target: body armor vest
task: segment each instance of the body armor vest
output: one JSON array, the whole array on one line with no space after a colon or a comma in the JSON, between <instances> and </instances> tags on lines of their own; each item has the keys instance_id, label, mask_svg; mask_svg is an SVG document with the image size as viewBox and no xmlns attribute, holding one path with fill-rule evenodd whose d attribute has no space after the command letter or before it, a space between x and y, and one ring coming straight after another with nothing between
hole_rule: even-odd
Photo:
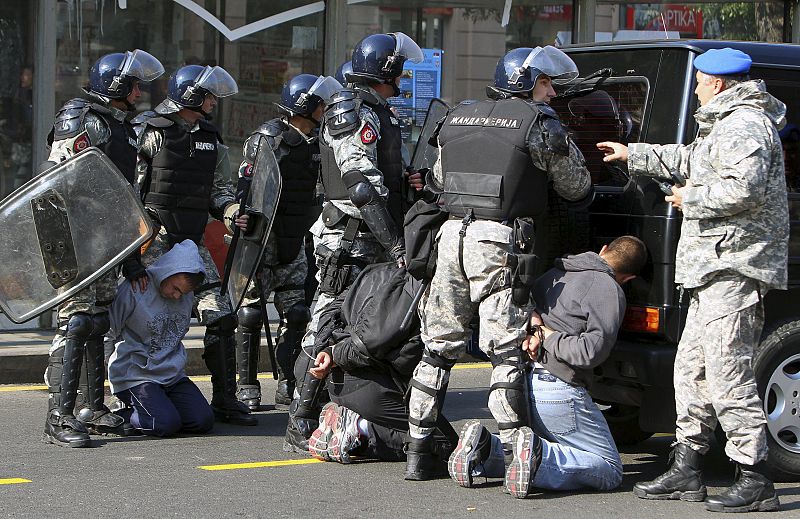
<instances>
[{"instance_id":1,"label":"body armor vest","mask_svg":"<svg viewBox=\"0 0 800 519\"><path fill-rule=\"evenodd\" d=\"M383 175L383 182L388 191L387 208L397 224L402 226L404 213L408 208L403 199L402 188L404 180L403 173L401 130L396 118L391 112L385 102L381 102L372 94L355 88L359 98L375 112L380 122L380 137L377 142L377 167ZM324 142L320 140L321 161L321 174L327 200L349 200L348 191L341 178L342 173L339 169L335 159L333 149Z\"/></svg>"},{"instance_id":2,"label":"body armor vest","mask_svg":"<svg viewBox=\"0 0 800 519\"><path fill-rule=\"evenodd\" d=\"M442 199L453 216L464 216L470 208L477 219L501 221L527 216L537 216L546 211L547 197L547 173L534 167L528 149L528 136L530 131L540 131L538 121L539 111L535 104L517 98L496 101L488 100L458 106L447 115L438 135L444 180Z\"/></svg>"},{"instance_id":3,"label":"body armor vest","mask_svg":"<svg viewBox=\"0 0 800 519\"><path fill-rule=\"evenodd\" d=\"M161 129L164 139L162 148L152 160L150 167L150 179L144 199L145 205L155 209L161 222L164 226L172 244L188 239L200 244L208 219L211 193L217 161L218 152L217 148L218 134L213 125L201 120L197 131L189 132L176 123Z\"/></svg>"},{"instance_id":4,"label":"body armor vest","mask_svg":"<svg viewBox=\"0 0 800 519\"><path fill-rule=\"evenodd\" d=\"M278 245L278 261L282 264L289 263L295 259L300 250L304 237L317 217L316 204L316 185L319 175L319 145L317 141L310 143L294 129L283 123L285 128L282 134L280 146L285 148L279 165L282 179L282 189L273 226Z\"/></svg>"}]
</instances>

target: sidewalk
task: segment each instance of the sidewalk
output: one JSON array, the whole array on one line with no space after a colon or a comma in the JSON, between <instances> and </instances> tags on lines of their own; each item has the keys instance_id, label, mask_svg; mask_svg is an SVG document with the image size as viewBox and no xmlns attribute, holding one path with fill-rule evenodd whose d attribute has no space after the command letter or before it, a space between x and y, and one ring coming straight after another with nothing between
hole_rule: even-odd
<instances>
[{"instance_id":1,"label":"sidewalk","mask_svg":"<svg viewBox=\"0 0 800 519\"><path fill-rule=\"evenodd\" d=\"M48 360L48 352L55 330L28 330L26 331L16 331L0 332L0 384L43 383L43 376ZM202 358L204 327L198 323L193 321L189 331L183 341L187 352L187 375L205 375L209 374ZM266 338L262 333L262 340L259 364L259 372L265 372L271 371ZM271 323L273 341L277 334L277 323L274 318Z\"/></svg>"}]
</instances>

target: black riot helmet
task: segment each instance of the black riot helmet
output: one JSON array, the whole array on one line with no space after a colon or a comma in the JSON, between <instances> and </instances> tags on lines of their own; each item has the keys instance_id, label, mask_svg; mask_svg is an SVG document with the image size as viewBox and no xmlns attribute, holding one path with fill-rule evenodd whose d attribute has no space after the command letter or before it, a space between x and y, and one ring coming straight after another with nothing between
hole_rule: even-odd
<instances>
[{"instance_id":1,"label":"black riot helmet","mask_svg":"<svg viewBox=\"0 0 800 519\"><path fill-rule=\"evenodd\" d=\"M322 101L320 97L314 94L309 95L309 89L315 84L319 77L311 74L301 74L294 77L284 84L281 95L281 100L275 104L281 109L287 112L291 115L298 115L307 116L313 113Z\"/></svg>"},{"instance_id":2,"label":"black riot helmet","mask_svg":"<svg viewBox=\"0 0 800 519\"><path fill-rule=\"evenodd\" d=\"M387 83L392 82L402 74L404 64L407 59L420 64L424 59L423 53L419 46L409 37L402 32L384 34L373 34L362 39L354 48L351 60L352 70L349 75L354 81L363 80Z\"/></svg>"},{"instance_id":3,"label":"black riot helmet","mask_svg":"<svg viewBox=\"0 0 800 519\"><path fill-rule=\"evenodd\" d=\"M133 90L133 85L135 80L146 82L152 81L164 73L164 67L157 58L142 50L137 50L104 55L96 61L90 69L88 91L104 98L122 100L127 98Z\"/></svg>"},{"instance_id":4,"label":"black riot helmet","mask_svg":"<svg viewBox=\"0 0 800 519\"><path fill-rule=\"evenodd\" d=\"M544 47L528 48L527 47L512 49L497 62L494 80L494 87L502 92L513 93L529 92L533 90L540 74L548 75L555 83L572 81L578 74L577 65L562 51L549 45Z\"/></svg>"},{"instance_id":5,"label":"black riot helmet","mask_svg":"<svg viewBox=\"0 0 800 519\"><path fill-rule=\"evenodd\" d=\"M182 107L200 111L206 95L211 94L218 98L226 97L238 93L238 87L234 79L222 67L216 66L187 65L177 70L169 79L167 98Z\"/></svg>"}]
</instances>

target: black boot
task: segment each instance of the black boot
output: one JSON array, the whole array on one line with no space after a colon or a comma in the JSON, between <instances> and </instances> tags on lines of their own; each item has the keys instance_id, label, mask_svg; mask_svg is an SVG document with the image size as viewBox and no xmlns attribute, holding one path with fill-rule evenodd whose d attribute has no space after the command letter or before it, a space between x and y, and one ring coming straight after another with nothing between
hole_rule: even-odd
<instances>
[{"instance_id":1,"label":"black boot","mask_svg":"<svg viewBox=\"0 0 800 519\"><path fill-rule=\"evenodd\" d=\"M49 388L49 410L44 430L43 441L61 446L74 447L91 447L91 440L87 431L83 424L74 417L73 412L80 376L84 344L84 339L72 337L65 340L64 347L56 349L50 356L47 375Z\"/></svg>"},{"instance_id":2,"label":"black boot","mask_svg":"<svg viewBox=\"0 0 800 519\"><path fill-rule=\"evenodd\" d=\"M90 434L123 436L127 436L130 431L125 428L126 423L123 418L113 413L104 404L104 389L105 376L103 336L95 337L94 333L86 340L85 351L84 374L85 378L81 388L84 398L84 407L77 413L77 417L86 427ZM128 423L128 429L132 429Z\"/></svg>"},{"instance_id":3,"label":"black boot","mask_svg":"<svg viewBox=\"0 0 800 519\"><path fill-rule=\"evenodd\" d=\"M700 468L701 454L684 444L677 443L670 455L671 463L667 472L658 477L654 481L636 483L632 492L638 497L644 499L679 500L695 502L703 501L707 494L706 486L702 482L702 474Z\"/></svg>"},{"instance_id":4,"label":"black boot","mask_svg":"<svg viewBox=\"0 0 800 519\"><path fill-rule=\"evenodd\" d=\"M237 399L245 405L252 411L256 411L260 408L261 398L261 387L257 378L262 326L261 312L260 308L246 306L239 309L238 314L239 325L236 332L236 361L239 376L238 381Z\"/></svg>"},{"instance_id":5,"label":"black boot","mask_svg":"<svg viewBox=\"0 0 800 519\"><path fill-rule=\"evenodd\" d=\"M764 511L779 511L780 504L772 481L764 475L761 467L763 463L756 466L736 465L736 476L734 484L723 491L720 495L707 497L706 502L706 509L715 512L741 512Z\"/></svg>"},{"instance_id":6,"label":"black boot","mask_svg":"<svg viewBox=\"0 0 800 519\"><path fill-rule=\"evenodd\" d=\"M314 431L319 425L319 414L317 413L315 417L306 416L299 409L300 399L294 399L290 405L289 410L289 418L283 446L284 452L292 452L304 454L308 454L308 441Z\"/></svg>"},{"instance_id":7,"label":"black boot","mask_svg":"<svg viewBox=\"0 0 800 519\"><path fill-rule=\"evenodd\" d=\"M294 374L294 367L301 349L301 344L311 317L309 308L303 303L296 303L289 308L284 316L286 325L284 331L277 340L275 353L278 375L278 385L275 395L275 403L279 405L290 405L293 399L293 395L296 385L296 380Z\"/></svg>"},{"instance_id":8,"label":"black boot","mask_svg":"<svg viewBox=\"0 0 800 519\"><path fill-rule=\"evenodd\" d=\"M406 466L404 478L407 480L422 481L441 478L448 476L447 463L447 457L442 456L436 452L436 448L432 435L422 439L419 439L408 436L404 445L404 449L406 456ZM449 451L453 451L450 447Z\"/></svg>"},{"instance_id":9,"label":"black boot","mask_svg":"<svg viewBox=\"0 0 800 519\"><path fill-rule=\"evenodd\" d=\"M207 367L211 373L212 391L212 397L211 406L217 420L238 425L254 426L258 423L256 418L250 415L250 409L236 398L236 374L235 341L233 334L227 335L218 335L207 330L204 339L205 350L203 356Z\"/></svg>"}]
</instances>

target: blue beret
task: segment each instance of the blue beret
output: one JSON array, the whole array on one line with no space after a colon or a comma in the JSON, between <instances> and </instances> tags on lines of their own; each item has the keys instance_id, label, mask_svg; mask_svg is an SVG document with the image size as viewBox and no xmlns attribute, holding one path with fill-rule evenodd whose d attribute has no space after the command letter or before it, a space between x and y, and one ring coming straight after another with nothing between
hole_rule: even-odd
<instances>
[{"instance_id":1,"label":"blue beret","mask_svg":"<svg viewBox=\"0 0 800 519\"><path fill-rule=\"evenodd\" d=\"M752 60L749 55L739 50L730 48L723 48L721 49L711 49L700 55L695 58L693 64L700 71L707 74L716 75L731 75L748 73L752 62Z\"/></svg>"}]
</instances>

